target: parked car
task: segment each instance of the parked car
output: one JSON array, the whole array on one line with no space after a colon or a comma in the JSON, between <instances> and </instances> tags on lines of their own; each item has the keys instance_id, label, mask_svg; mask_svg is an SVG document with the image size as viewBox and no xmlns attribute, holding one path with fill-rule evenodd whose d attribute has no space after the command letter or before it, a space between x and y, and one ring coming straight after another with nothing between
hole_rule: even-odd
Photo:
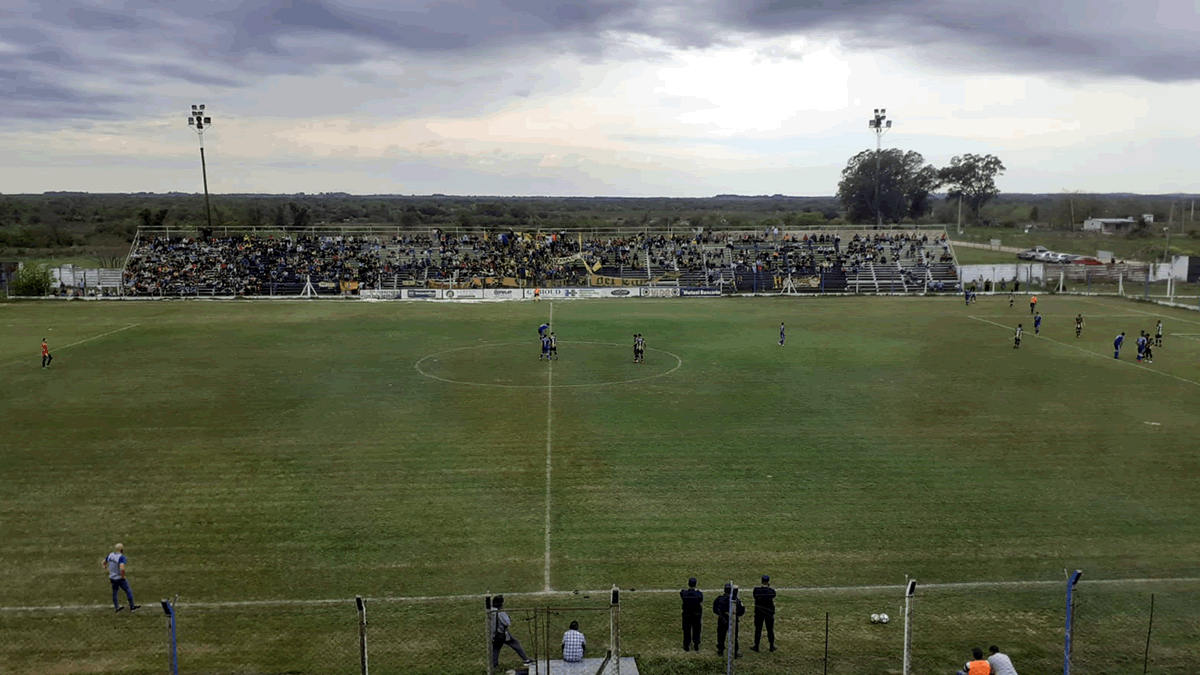
<instances>
[{"instance_id":1,"label":"parked car","mask_svg":"<svg viewBox=\"0 0 1200 675\"><path fill-rule=\"evenodd\" d=\"M1075 264L1096 265L1103 265L1104 263L1096 258L1092 257L1084 256L1078 256L1070 262Z\"/></svg>"},{"instance_id":2,"label":"parked car","mask_svg":"<svg viewBox=\"0 0 1200 675\"><path fill-rule=\"evenodd\" d=\"M1051 252L1043 246L1036 246L1028 250L1017 254L1018 259L1027 260L1040 260L1039 255Z\"/></svg>"}]
</instances>

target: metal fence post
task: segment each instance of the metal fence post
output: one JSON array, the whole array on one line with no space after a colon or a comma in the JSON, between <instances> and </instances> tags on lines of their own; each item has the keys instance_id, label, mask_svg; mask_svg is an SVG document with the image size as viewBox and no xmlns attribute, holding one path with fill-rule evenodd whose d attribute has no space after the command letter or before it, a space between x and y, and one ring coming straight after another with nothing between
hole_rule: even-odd
<instances>
[{"instance_id":1,"label":"metal fence post","mask_svg":"<svg viewBox=\"0 0 1200 675\"><path fill-rule=\"evenodd\" d=\"M905 615L903 661L903 675L910 675L911 671L912 643L912 615L913 597L915 593L916 583L916 579L910 579L907 584L905 596Z\"/></svg>"},{"instance_id":2,"label":"metal fence post","mask_svg":"<svg viewBox=\"0 0 1200 675\"><path fill-rule=\"evenodd\" d=\"M1067 583L1066 604L1065 633L1064 656L1064 675L1070 675L1071 659L1073 644L1072 645L1073 623L1074 588L1082 574L1082 570L1076 570L1069 578Z\"/></svg>"},{"instance_id":3,"label":"metal fence post","mask_svg":"<svg viewBox=\"0 0 1200 675\"><path fill-rule=\"evenodd\" d=\"M1143 675L1146 675L1148 668L1148 658L1150 647L1153 627L1154 607L1154 594L1152 593L1150 597L1150 609L1145 652L1144 656Z\"/></svg>"},{"instance_id":4,"label":"metal fence post","mask_svg":"<svg viewBox=\"0 0 1200 675\"><path fill-rule=\"evenodd\" d=\"M361 595L356 596L359 623L359 646L361 670L361 675L368 675L368 658L365 603Z\"/></svg>"},{"instance_id":5,"label":"metal fence post","mask_svg":"<svg viewBox=\"0 0 1200 675\"><path fill-rule=\"evenodd\" d=\"M494 667L492 657L494 650L493 644L494 636L494 621L497 613L492 604L492 597L489 590L485 595L485 635L487 675L494 675Z\"/></svg>"},{"instance_id":6,"label":"metal fence post","mask_svg":"<svg viewBox=\"0 0 1200 675\"><path fill-rule=\"evenodd\" d=\"M169 639L170 672L174 675L178 675L177 637L175 613L174 608L169 600L161 599L161 605L167 618L167 624Z\"/></svg>"}]
</instances>

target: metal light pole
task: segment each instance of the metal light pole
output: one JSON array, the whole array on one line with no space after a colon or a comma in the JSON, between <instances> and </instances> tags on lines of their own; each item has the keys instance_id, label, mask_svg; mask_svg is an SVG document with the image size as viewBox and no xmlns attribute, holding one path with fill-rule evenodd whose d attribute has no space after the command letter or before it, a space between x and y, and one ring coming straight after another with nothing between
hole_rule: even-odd
<instances>
[{"instance_id":1,"label":"metal light pole","mask_svg":"<svg viewBox=\"0 0 1200 675\"><path fill-rule=\"evenodd\" d=\"M1170 231L1170 227L1164 227L1163 229L1166 234L1166 243L1164 251L1164 262L1169 262L1169 251Z\"/></svg>"},{"instance_id":2,"label":"metal light pole","mask_svg":"<svg viewBox=\"0 0 1200 675\"><path fill-rule=\"evenodd\" d=\"M211 215L207 181L206 167L203 142L203 133L212 123L211 117L205 115L205 104L191 105L191 115L188 119L189 126L198 134L205 199L207 223L210 232L212 228Z\"/></svg>"},{"instance_id":3,"label":"metal light pole","mask_svg":"<svg viewBox=\"0 0 1200 675\"><path fill-rule=\"evenodd\" d=\"M874 117L869 120L869 126L877 135L876 169L875 192L875 200L877 208L877 227L882 227L882 215L880 197L880 169L881 143L882 135L892 127L892 121L886 119L886 109L874 109Z\"/></svg>"}]
</instances>

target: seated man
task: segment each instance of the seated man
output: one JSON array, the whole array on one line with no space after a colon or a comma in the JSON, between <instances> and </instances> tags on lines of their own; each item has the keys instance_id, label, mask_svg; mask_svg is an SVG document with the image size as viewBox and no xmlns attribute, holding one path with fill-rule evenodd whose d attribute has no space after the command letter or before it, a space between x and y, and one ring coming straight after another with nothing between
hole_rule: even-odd
<instances>
[{"instance_id":1,"label":"seated man","mask_svg":"<svg viewBox=\"0 0 1200 675\"><path fill-rule=\"evenodd\" d=\"M564 633L562 645L563 653L563 660L566 662L578 662L582 661L586 647L585 636L578 630L579 626L578 621L572 621L569 626L569 629Z\"/></svg>"}]
</instances>

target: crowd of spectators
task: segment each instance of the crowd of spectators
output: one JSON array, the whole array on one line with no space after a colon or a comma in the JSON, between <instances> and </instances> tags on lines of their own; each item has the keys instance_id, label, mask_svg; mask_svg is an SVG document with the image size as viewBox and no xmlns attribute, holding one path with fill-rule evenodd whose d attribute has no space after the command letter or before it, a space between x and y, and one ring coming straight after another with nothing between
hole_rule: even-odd
<instances>
[{"instance_id":1,"label":"crowd of spectators","mask_svg":"<svg viewBox=\"0 0 1200 675\"><path fill-rule=\"evenodd\" d=\"M590 236L576 232L520 233L516 232L453 234L434 231L376 236L329 235L263 236L250 234L203 238L153 236L140 239L125 269L126 292L150 295L264 295L296 292L309 281L324 288L339 287L341 282L355 282L366 288L445 281L465 283L480 279L536 284L551 282L586 283L588 274L627 275L682 273L710 282L726 269L732 273L761 272L813 275L833 271L852 273L869 264L886 265L903 259L910 267L953 259L946 241L923 234L884 232L852 234L845 243L838 233L790 233L767 230L758 232Z\"/></svg>"}]
</instances>

